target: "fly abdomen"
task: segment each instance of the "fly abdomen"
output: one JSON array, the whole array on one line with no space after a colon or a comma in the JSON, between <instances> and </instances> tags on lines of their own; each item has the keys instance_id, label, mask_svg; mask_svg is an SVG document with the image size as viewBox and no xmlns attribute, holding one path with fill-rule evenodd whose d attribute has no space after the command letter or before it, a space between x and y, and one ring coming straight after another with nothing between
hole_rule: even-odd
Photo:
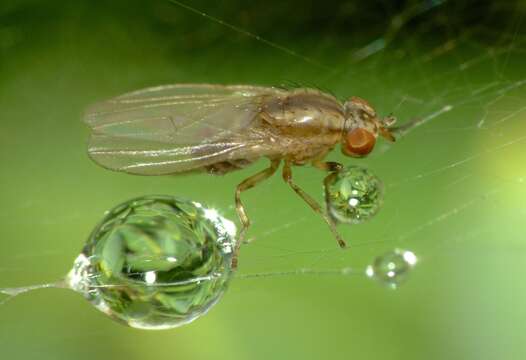
<instances>
[{"instance_id":1,"label":"fly abdomen","mask_svg":"<svg viewBox=\"0 0 526 360\"><path fill-rule=\"evenodd\" d=\"M233 171L242 169L248 166L254 162L252 160L244 159L236 159L227 161L219 162L205 167L205 169L209 174L216 175L224 175Z\"/></svg>"}]
</instances>

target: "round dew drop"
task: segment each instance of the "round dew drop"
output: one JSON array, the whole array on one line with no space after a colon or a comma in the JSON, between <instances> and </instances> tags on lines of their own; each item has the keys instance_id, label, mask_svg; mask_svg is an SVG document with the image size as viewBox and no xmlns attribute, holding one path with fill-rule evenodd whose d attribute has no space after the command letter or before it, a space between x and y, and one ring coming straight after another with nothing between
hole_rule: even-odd
<instances>
[{"instance_id":1,"label":"round dew drop","mask_svg":"<svg viewBox=\"0 0 526 360\"><path fill-rule=\"evenodd\" d=\"M206 208L198 203L168 196L147 196L126 202L109 211L90 236L82 252L75 261L74 266L67 278L68 285L85 296L95 307L116 320L132 327L146 329L168 329L186 324L205 314L223 295L233 274L231 263L235 241L236 228L232 222L218 215L215 210Z\"/></svg>"},{"instance_id":2,"label":"round dew drop","mask_svg":"<svg viewBox=\"0 0 526 360\"><path fill-rule=\"evenodd\" d=\"M379 210L383 203L383 184L378 178L367 169L359 166L349 166L337 173L331 179L327 185L325 191L327 211L332 218L337 222L355 224L364 222L374 216Z\"/></svg>"},{"instance_id":3,"label":"round dew drop","mask_svg":"<svg viewBox=\"0 0 526 360\"><path fill-rule=\"evenodd\" d=\"M406 278L408 274L417 263L417 258L415 254L408 250L395 249L391 251L375 258L372 264L366 268L366 274L368 277L376 279L382 283L395 290Z\"/></svg>"}]
</instances>

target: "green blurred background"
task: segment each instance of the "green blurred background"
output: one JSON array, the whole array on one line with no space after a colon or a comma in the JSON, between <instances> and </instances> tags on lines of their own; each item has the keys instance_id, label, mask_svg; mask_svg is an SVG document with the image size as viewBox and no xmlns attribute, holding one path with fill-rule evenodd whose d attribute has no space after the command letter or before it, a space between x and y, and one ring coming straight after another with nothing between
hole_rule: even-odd
<instances>
[{"instance_id":1,"label":"green blurred background","mask_svg":"<svg viewBox=\"0 0 526 360\"><path fill-rule=\"evenodd\" d=\"M523 359L526 355L526 287L523 277L525 255L526 103L526 4L522 1L491 2L393 1L185 1L189 5L286 48L287 52L166 1L1 1L0 10L0 192L3 205L0 214L0 286L11 287L54 281L67 272L89 233L107 209L129 198L153 193L174 194L205 202L234 220L233 193L236 183L266 165L265 161L228 176L138 177L110 172L94 165L86 155L87 130L81 122L82 112L90 103L146 86L181 82L238 83L269 85L296 84L324 88L343 98L356 94L371 101L382 114L394 113L403 122L415 117L431 120L390 147L382 143L370 158L350 161L335 151L331 159L364 165L383 179L386 189L385 205L376 218L367 223L340 229L352 246L347 252L339 250L325 225L276 177L244 196L253 224L249 234L256 240L242 249L240 274L347 267L364 268L376 256L396 247L414 250L421 262L398 291L390 291L364 276L293 276L235 280L224 298L205 317L176 330L152 332L136 330L115 323L70 290L45 290L24 295L0 307L0 359L116 359ZM310 193L322 199L322 173L307 167L294 170L297 181Z\"/></svg>"}]
</instances>

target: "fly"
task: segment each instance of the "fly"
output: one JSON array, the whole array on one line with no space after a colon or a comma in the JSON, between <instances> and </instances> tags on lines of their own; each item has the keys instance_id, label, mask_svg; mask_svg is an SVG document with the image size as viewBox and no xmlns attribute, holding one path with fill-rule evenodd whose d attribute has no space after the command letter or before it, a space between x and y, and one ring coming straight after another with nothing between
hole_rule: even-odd
<instances>
[{"instance_id":1,"label":"fly","mask_svg":"<svg viewBox=\"0 0 526 360\"><path fill-rule=\"evenodd\" d=\"M119 96L92 106L88 111L84 120L92 130L88 151L90 157L98 164L108 169L139 175L169 175L197 171L220 175L244 168L263 157L270 159L269 167L247 178L238 185L235 192L236 209L242 226L233 262L235 268L240 245L250 225L250 220L241 199L242 193L272 176L283 161L282 178L328 225L341 248L347 244L337 231L335 222L323 210L319 203L300 188L292 179L292 166L310 164L329 173L324 182L342 168L341 164L324 160L327 154L339 144L344 155L363 158L372 151L379 136L394 142L393 117L379 118L371 105L365 99L353 97L343 103L331 95L314 89L300 88L288 91L280 88L243 85L176 84L148 88Z\"/></svg>"}]
</instances>

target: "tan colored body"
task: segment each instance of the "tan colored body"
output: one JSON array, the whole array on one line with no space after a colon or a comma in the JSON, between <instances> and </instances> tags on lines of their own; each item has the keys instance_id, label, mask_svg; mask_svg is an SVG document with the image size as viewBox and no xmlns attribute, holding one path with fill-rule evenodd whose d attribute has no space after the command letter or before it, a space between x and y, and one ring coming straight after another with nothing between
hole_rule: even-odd
<instances>
[{"instance_id":1,"label":"tan colored body","mask_svg":"<svg viewBox=\"0 0 526 360\"><path fill-rule=\"evenodd\" d=\"M285 158L289 158L295 165L300 165L324 155L340 142L345 120L342 105L336 98L320 92L307 89L299 89L283 97L274 97L267 99L263 99L261 107L261 116L263 124L274 137L276 141L289 141L290 146L286 147L287 152L281 155Z\"/></svg>"},{"instance_id":2,"label":"tan colored body","mask_svg":"<svg viewBox=\"0 0 526 360\"><path fill-rule=\"evenodd\" d=\"M366 156L373 148L378 134L393 139L383 120L378 119L374 110L364 99L354 97L343 103L331 95L317 90L302 88L289 91L277 88L240 85L229 86L208 84L176 84L149 88L133 92L96 104L86 114L85 121L92 130L89 151L90 157L100 165L109 169L140 175L170 175L192 171L203 170L213 174L223 174L248 166L261 157L267 157L271 163L268 168L248 178L237 186L235 196L236 208L242 225L233 262L236 267L238 248L243 241L250 222L239 195L274 174L283 160L282 177L297 194L326 221L341 248L346 244L338 233L334 222L317 202L292 181L291 166L310 163L317 168L331 172L325 179L325 184L343 167L338 163L322 161L337 144L341 144L343 153L349 156Z\"/></svg>"},{"instance_id":3,"label":"tan colored body","mask_svg":"<svg viewBox=\"0 0 526 360\"><path fill-rule=\"evenodd\" d=\"M294 165L303 165L309 162L320 160L340 142L345 122L342 104L334 97L316 90L308 89L297 89L282 96L264 96L259 99L258 104L259 112L252 126L252 131L258 134L263 133L267 136L269 146L275 144L281 151L267 157L271 159L287 159ZM206 171L213 174L220 175L246 167L257 160L259 156L246 158L234 158L206 166ZM255 149L256 154L261 151Z\"/></svg>"}]
</instances>

